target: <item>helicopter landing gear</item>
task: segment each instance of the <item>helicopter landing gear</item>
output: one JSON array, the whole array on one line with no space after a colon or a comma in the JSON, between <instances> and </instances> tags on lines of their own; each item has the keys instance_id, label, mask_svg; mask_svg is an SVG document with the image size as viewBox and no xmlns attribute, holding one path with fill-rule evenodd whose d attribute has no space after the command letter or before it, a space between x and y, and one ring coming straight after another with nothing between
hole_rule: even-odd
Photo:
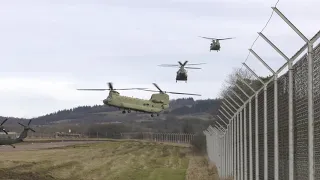
<instances>
[{"instance_id":1,"label":"helicopter landing gear","mask_svg":"<svg viewBox=\"0 0 320 180\"><path fill-rule=\"evenodd\" d=\"M159 116L159 114L156 115Z\"/></svg>"},{"instance_id":2,"label":"helicopter landing gear","mask_svg":"<svg viewBox=\"0 0 320 180\"><path fill-rule=\"evenodd\" d=\"M151 113L151 117L154 117L153 113L152 115Z\"/></svg>"},{"instance_id":3,"label":"helicopter landing gear","mask_svg":"<svg viewBox=\"0 0 320 180\"><path fill-rule=\"evenodd\" d=\"M131 113L131 110L130 109L126 112Z\"/></svg>"},{"instance_id":4,"label":"helicopter landing gear","mask_svg":"<svg viewBox=\"0 0 320 180\"><path fill-rule=\"evenodd\" d=\"M12 146L13 148L17 148L13 145L9 145Z\"/></svg>"},{"instance_id":5,"label":"helicopter landing gear","mask_svg":"<svg viewBox=\"0 0 320 180\"><path fill-rule=\"evenodd\" d=\"M122 113L125 114L126 112L127 111L123 110Z\"/></svg>"}]
</instances>

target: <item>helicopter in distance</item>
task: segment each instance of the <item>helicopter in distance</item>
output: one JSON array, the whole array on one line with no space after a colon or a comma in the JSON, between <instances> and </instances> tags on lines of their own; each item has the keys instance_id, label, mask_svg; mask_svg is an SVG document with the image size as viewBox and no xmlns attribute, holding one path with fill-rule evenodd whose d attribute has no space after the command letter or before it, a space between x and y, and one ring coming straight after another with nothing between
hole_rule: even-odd
<instances>
[{"instance_id":1,"label":"helicopter in distance","mask_svg":"<svg viewBox=\"0 0 320 180\"><path fill-rule=\"evenodd\" d=\"M20 123L17 123L24 127L24 129L17 138L12 138L4 128L3 125L8 119L5 119L0 125L0 130L1 130L8 136L6 137L1 136L0 139L0 145L9 145L15 148L15 146L13 144L24 142L23 141L27 136L28 131L30 130L34 132L36 132L31 128L29 126L32 120L29 121L27 125L27 126Z\"/></svg>"},{"instance_id":2,"label":"helicopter in distance","mask_svg":"<svg viewBox=\"0 0 320 180\"><path fill-rule=\"evenodd\" d=\"M150 90L145 88L141 88L119 89L114 89L112 83L110 82L107 84L109 85L109 89L76 89L79 90L100 91L104 91L109 90L109 94L107 98L103 100L103 104L109 106L118 108L123 111L122 112L124 115L127 111L129 113L132 111L147 113L151 114L151 118L152 116L153 118L155 113L158 117L160 113L169 108L169 102L170 104L169 95L166 93L177 94L191 95L198 96L202 96L199 94L194 94L175 92L170 92L162 91L157 84L153 83L153 84L158 90L159 91L154 90ZM119 92L115 91L118 90L135 90L139 90L153 92L157 92L159 93L152 94L150 100L129 97L127 96L121 96Z\"/></svg>"},{"instance_id":3,"label":"helicopter in distance","mask_svg":"<svg viewBox=\"0 0 320 180\"><path fill-rule=\"evenodd\" d=\"M210 45L210 52L213 51L218 51L216 52L220 51L221 47L220 43L219 41L221 40L234 39L234 37L228 38L220 38L222 39L214 38L206 37L198 36L205 39L213 40L212 41Z\"/></svg>"},{"instance_id":4,"label":"helicopter in distance","mask_svg":"<svg viewBox=\"0 0 320 180\"><path fill-rule=\"evenodd\" d=\"M179 71L178 69L176 77L176 82L179 81L185 81L187 83L188 76L186 68L187 69L200 69L202 68L192 67L188 67L186 66L188 62L189 61L184 61L186 62L182 63L179 61L178 60L179 65L169 64L162 64L158 66L167 67L179 67ZM192 65L198 65L207 64L205 63L199 63L197 64L188 64L189 66Z\"/></svg>"}]
</instances>

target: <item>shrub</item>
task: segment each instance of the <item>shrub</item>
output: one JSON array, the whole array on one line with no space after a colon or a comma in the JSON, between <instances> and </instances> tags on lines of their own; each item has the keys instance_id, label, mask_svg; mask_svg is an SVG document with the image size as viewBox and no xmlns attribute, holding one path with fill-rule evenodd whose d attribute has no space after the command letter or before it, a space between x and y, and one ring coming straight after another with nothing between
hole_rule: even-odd
<instances>
[{"instance_id":1,"label":"shrub","mask_svg":"<svg viewBox=\"0 0 320 180\"><path fill-rule=\"evenodd\" d=\"M201 133L196 133L192 141L191 142L192 148L194 152L199 153L206 153L206 137L205 135Z\"/></svg>"}]
</instances>

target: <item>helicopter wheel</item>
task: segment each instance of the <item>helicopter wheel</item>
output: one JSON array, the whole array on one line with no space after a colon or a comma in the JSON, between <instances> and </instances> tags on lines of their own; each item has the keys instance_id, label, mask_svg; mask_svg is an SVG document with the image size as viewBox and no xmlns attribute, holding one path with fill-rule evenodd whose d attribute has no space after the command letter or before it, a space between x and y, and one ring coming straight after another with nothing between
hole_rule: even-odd
<instances>
[{"instance_id":1,"label":"helicopter wheel","mask_svg":"<svg viewBox=\"0 0 320 180\"><path fill-rule=\"evenodd\" d=\"M125 114L126 112L127 111L123 110L122 113Z\"/></svg>"},{"instance_id":2,"label":"helicopter wheel","mask_svg":"<svg viewBox=\"0 0 320 180\"><path fill-rule=\"evenodd\" d=\"M154 117L153 113L152 115L151 113L151 117Z\"/></svg>"},{"instance_id":3,"label":"helicopter wheel","mask_svg":"<svg viewBox=\"0 0 320 180\"><path fill-rule=\"evenodd\" d=\"M159 116L159 114L156 115Z\"/></svg>"},{"instance_id":4,"label":"helicopter wheel","mask_svg":"<svg viewBox=\"0 0 320 180\"><path fill-rule=\"evenodd\" d=\"M131 110L129 110L126 112L131 113Z\"/></svg>"}]
</instances>

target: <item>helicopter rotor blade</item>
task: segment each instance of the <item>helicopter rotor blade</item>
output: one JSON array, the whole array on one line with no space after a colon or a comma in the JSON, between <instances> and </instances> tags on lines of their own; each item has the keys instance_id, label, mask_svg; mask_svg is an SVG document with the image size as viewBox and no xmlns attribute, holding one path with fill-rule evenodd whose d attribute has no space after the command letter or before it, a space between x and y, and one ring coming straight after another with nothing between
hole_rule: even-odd
<instances>
[{"instance_id":1,"label":"helicopter rotor blade","mask_svg":"<svg viewBox=\"0 0 320 180\"><path fill-rule=\"evenodd\" d=\"M180 62L182 61L178 61L179 65L182 66L184 65Z\"/></svg>"},{"instance_id":2,"label":"helicopter rotor blade","mask_svg":"<svg viewBox=\"0 0 320 180\"><path fill-rule=\"evenodd\" d=\"M205 39L213 40L216 40L216 38L206 37L198 36Z\"/></svg>"},{"instance_id":3,"label":"helicopter rotor blade","mask_svg":"<svg viewBox=\"0 0 320 180\"><path fill-rule=\"evenodd\" d=\"M37 132L31 128L28 129L34 132Z\"/></svg>"},{"instance_id":4,"label":"helicopter rotor blade","mask_svg":"<svg viewBox=\"0 0 320 180\"><path fill-rule=\"evenodd\" d=\"M1 130L6 133L8 136L8 132L4 129Z\"/></svg>"},{"instance_id":5,"label":"helicopter rotor blade","mask_svg":"<svg viewBox=\"0 0 320 180\"><path fill-rule=\"evenodd\" d=\"M17 123L26 128L27 128L25 125L20 123L20 122Z\"/></svg>"},{"instance_id":6,"label":"helicopter rotor blade","mask_svg":"<svg viewBox=\"0 0 320 180\"><path fill-rule=\"evenodd\" d=\"M158 92L160 91L146 89L141 89L144 91L154 92Z\"/></svg>"},{"instance_id":7,"label":"helicopter rotor blade","mask_svg":"<svg viewBox=\"0 0 320 180\"><path fill-rule=\"evenodd\" d=\"M200 69L202 68L192 67L185 67L185 69Z\"/></svg>"},{"instance_id":8,"label":"helicopter rotor blade","mask_svg":"<svg viewBox=\"0 0 320 180\"><path fill-rule=\"evenodd\" d=\"M111 90L109 89L76 89L79 90L92 91L102 91Z\"/></svg>"},{"instance_id":9,"label":"helicopter rotor blade","mask_svg":"<svg viewBox=\"0 0 320 180\"><path fill-rule=\"evenodd\" d=\"M32 120L30 119L28 123L28 127L29 126Z\"/></svg>"},{"instance_id":10,"label":"helicopter rotor blade","mask_svg":"<svg viewBox=\"0 0 320 180\"><path fill-rule=\"evenodd\" d=\"M224 38L218 39L216 40L221 40L234 39L236 37L231 37L229 38Z\"/></svg>"},{"instance_id":11,"label":"helicopter rotor blade","mask_svg":"<svg viewBox=\"0 0 320 180\"><path fill-rule=\"evenodd\" d=\"M182 66L185 66L188 62L189 61L185 61Z\"/></svg>"},{"instance_id":12,"label":"helicopter rotor blade","mask_svg":"<svg viewBox=\"0 0 320 180\"><path fill-rule=\"evenodd\" d=\"M163 93L163 92L160 88L156 83L153 83L153 84L159 91Z\"/></svg>"},{"instance_id":13,"label":"helicopter rotor blade","mask_svg":"<svg viewBox=\"0 0 320 180\"><path fill-rule=\"evenodd\" d=\"M1 126L9 119L6 118L1 124Z\"/></svg>"},{"instance_id":14,"label":"helicopter rotor blade","mask_svg":"<svg viewBox=\"0 0 320 180\"><path fill-rule=\"evenodd\" d=\"M195 64L188 64L188 66L191 65L202 65L207 63L197 63Z\"/></svg>"},{"instance_id":15,"label":"helicopter rotor blade","mask_svg":"<svg viewBox=\"0 0 320 180\"><path fill-rule=\"evenodd\" d=\"M108 82L109 89L112 90L114 89L113 86L112 82Z\"/></svg>"},{"instance_id":16,"label":"helicopter rotor blade","mask_svg":"<svg viewBox=\"0 0 320 180\"><path fill-rule=\"evenodd\" d=\"M157 66L168 67L179 67L179 65L167 64L161 64L163 65L159 65Z\"/></svg>"},{"instance_id":17,"label":"helicopter rotor blade","mask_svg":"<svg viewBox=\"0 0 320 180\"><path fill-rule=\"evenodd\" d=\"M185 93L177 92L168 92L166 91L165 93L178 94L189 95L198 96L202 96L199 94Z\"/></svg>"}]
</instances>

